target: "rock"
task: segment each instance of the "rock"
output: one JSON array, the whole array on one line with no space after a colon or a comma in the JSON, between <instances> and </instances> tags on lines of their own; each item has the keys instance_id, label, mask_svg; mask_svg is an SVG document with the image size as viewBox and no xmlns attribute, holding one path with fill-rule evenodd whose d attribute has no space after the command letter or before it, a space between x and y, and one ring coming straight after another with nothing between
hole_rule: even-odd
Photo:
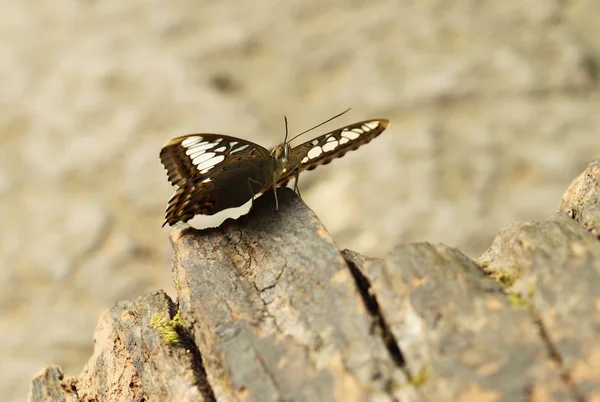
<instances>
[{"instance_id":1,"label":"rock","mask_svg":"<svg viewBox=\"0 0 600 402\"><path fill-rule=\"evenodd\" d=\"M567 213L570 217L578 222L582 225L589 231L596 236L600 236L600 161L594 161L588 167L569 187L563 196L561 204L560 211Z\"/></svg>"},{"instance_id":2,"label":"rock","mask_svg":"<svg viewBox=\"0 0 600 402\"><path fill-rule=\"evenodd\" d=\"M158 400L189 401L204 400L211 400L211 390L207 388L200 355L185 327L181 324L177 315L177 307L164 292L160 291L139 298L136 302L122 302L103 314L97 326L94 339L95 346L93 355L77 378L65 378L59 368L53 366L47 367L43 372L34 378L29 400L40 401L70 400L97 401L113 400L140 401Z\"/></svg>"},{"instance_id":3,"label":"rock","mask_svg":"<svg viewBox=\"0 0 600 402\"><path fill-rule=\"evenodd\" d=\"M258 198L249 214L213 229L197 230L182 222L170 229L174 251L173 276L179 301L175 304L163 291L151 293L133 302L121 302L101 316L96 332L94 354L78 377L64 377L59 367L50 366L33 379L30 401L69 400L277 401L282 400L405 401L439 401L592 400L600 396L600 247L595 224L600 186L600 161L594 161L566 192L560 210L546 221L511 224L499 233L492 245L476 262L457 250L441 244L416 243L397 246L386 259L368 258L348 250L340 251L314 213L290 189L278 189L280 209L275 212L272 192Z\"/></svg>"}]
</instances>

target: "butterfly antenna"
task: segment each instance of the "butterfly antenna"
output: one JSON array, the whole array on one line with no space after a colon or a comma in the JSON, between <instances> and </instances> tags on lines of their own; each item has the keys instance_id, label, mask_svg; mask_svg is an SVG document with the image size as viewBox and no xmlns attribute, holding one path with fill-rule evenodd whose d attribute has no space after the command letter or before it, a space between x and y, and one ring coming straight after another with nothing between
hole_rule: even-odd
<instances>
[{"instance_id":1,"label":"butterfly antenna","mask_svg":"<svg viewBox=\"0 0 600 402\"><path fill-rule=\"evenodd\" d=\"M336 115L317 125L307 130L306 130L295 136L288 142L290 142L302 135L319 127L343 115L352 109L350 108L349 108L344 111ZM286 125L286 139L287 137L287 123Z\"/></svg>"},{"instance_id":2,"label":"butterfly antenna","mask_svg":"<svg viewBox=\"0 0 600 402\"><path fill-rule=\"evenodd\" d=\"M287 141L288 133L288 124L287 117L284 113L285 130L285 132L284 145Z\"/></svg>"}]
</instances>

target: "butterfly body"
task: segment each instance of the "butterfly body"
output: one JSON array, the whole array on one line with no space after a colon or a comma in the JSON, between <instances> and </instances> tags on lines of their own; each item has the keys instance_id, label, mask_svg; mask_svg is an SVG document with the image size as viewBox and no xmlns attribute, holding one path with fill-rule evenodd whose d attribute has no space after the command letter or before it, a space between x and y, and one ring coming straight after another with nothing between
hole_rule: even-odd
<instances>
[{"instance_id":1,"label":"butterfly body","mask_svg":"<svg viewBox=\"0 0 600 402\"><path fill-rule=\"evenodd\" d=\"M363 145L381 133L389 123L386 119L378 119L361 122L335 130L295 147L285 141L270 151L259 145L239 138L215 134L193 134L175 138L166 143L161 150L160 159L167 171L168 179L177 189L169 201L165 216L165 224L172 225L179 221L187 221L197 214L212 215L225 209L241 206L258 194L287 184L291 178L296 178L296 187L299 172L303 170L311 170Z\"/></svg>"}]
</instances>

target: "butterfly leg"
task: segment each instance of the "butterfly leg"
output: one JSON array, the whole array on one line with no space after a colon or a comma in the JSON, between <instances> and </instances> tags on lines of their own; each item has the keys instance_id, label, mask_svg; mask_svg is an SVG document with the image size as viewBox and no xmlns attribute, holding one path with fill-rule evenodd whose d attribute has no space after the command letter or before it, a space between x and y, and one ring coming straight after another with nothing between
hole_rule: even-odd
<instances>
[{"instance_id":1,"label":"butterfly leg","mask_svg":"<svg viewBox=\"0 0 600 402\"><path fill-rule=\"evenodd\" d=\"M273 173L273 190L275 199L276 207L276 211L278 211L278 201L276 189L277 187L277 178L276 173Z\"/></svg>"},{"instance_id":2,"label":"butterfly leg","mask_svg":"<svg viewBox=\"0 0 600 402\"><path fill-rule=\"evenodd\" d=\"M294 190L301 199L302 197L300 193L298 183L300 170L296 168L295 175Z\"/></svg>"},{"instance_id":3,"label":"butterfly leg","mask_svg":"<svg viewBox=\"0 0 600 402\"><path fill-rule=\"evenodd\" d=\"M248 182L247 180L248 185L251 195L251 209L253 208L254 204L255 193L254 192L252 188L251 182L261 185L260 184L258 181L251 179L253 178L248 178Z\"/></svg>"}]
</instances>

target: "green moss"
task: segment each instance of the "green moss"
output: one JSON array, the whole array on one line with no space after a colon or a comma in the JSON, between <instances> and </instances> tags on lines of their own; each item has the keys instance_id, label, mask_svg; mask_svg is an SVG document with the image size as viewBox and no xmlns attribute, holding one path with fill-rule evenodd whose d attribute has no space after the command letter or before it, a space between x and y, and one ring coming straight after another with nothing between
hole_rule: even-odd
<instances>
[{"instance_id":1,"label":"green moss","mask_svg":"<svg viewBox=\"0 0 600 402\"><path fill-rule=\"evenodd\" d=\"M180 311L171 320L166 312L157 312L151 317L150 323L155 330L160 334L164 343L171 345L179 343L180 339L177 330L179 328L184 328L184 322L182 318Z\"/></svg>"},{"instance_id":2,"label":"green moss","mask_svg":"<svg viewBox=\"0 0 600 402\"><path fill-rule=\"evenodd\" d=\"M587 224L587 226L594 226L596 225L596 221L594 219L590 220Z\"/></svg>"},{"instance_id":3,"label":"green moss","mask_svg":"<svg viewBox=\"0 0 600 402\"><path fill-rule=\"evenodd\" d=\"M497 281L505 288L513 286L515 282L519 277L522 270L518 267L514 266L505 271L497 271L491 274L491 277Z\"/></svg>"},{"instance_id":4,"label":"green moss","mask_svg":"<svg viewBox=\"0 0 600 402\"><path fill-rule=\"evenodd\" d=\"M525 298L518 292L512 292L508 294L508 299L511 304L516 307L524 309L529 312L533 312L533 308L534 308L533 304L530 298ZM530 295L533 296L533 294Z\"/></svg>"},{"instance_id":5,"label":"green moss","mask_svg":"<svg viewBox=\"0 0 600 402\"><path fill-rule=\"evenodd\" d=\"M410 380L410 384L415 387L419 387L423 385L427 380L429 375L427 366L424 366L420 369L419 373Z\"/></svg>"},{"instance_id":6,"label":"green moss","mask_svg":"<svg viewBox=\"0 0 600 402\"><path fill-rule=\"evenodd\" d=\"M531 283L529 287L527 292L527 296L530 301L532 300L535 293L536 287L535 289L535 284Z\"/></svg>"}]
</instances>

